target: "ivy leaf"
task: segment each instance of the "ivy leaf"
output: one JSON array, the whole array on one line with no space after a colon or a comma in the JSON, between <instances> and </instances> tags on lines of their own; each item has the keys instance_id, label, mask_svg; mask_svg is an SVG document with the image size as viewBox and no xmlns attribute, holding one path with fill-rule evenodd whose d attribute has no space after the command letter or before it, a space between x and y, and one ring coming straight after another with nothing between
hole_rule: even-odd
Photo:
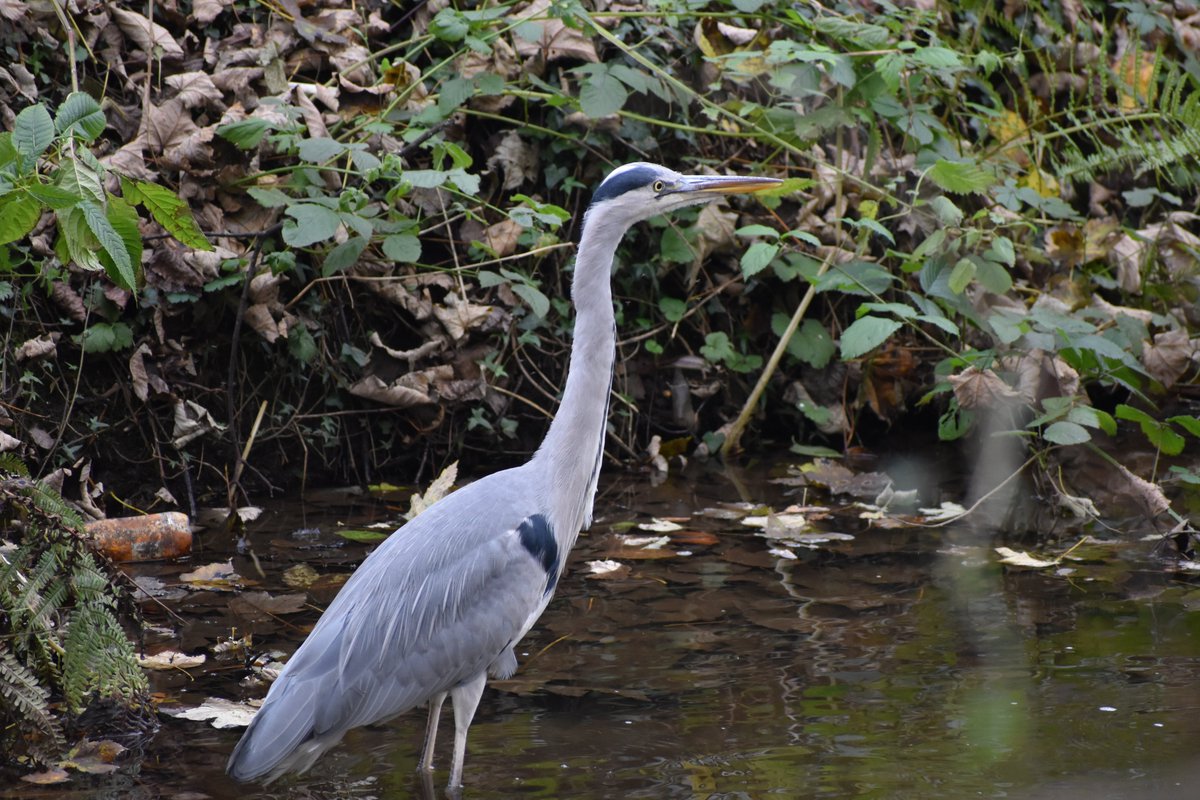
<instances>
[{"instance_id":1,"label":"ivy leaf","mask_svg":"<svg viewBox=\"0 0 1200 800\"><path fill-rule=\"evenodd\" d=\"M705 344L700 349L700 353L711 363L722 363L736 356L736 352L726 333L718 331L710 333L706 336Z\"/></svg>"},{"instance_id":2,"label":"ivy leaf","mask_svg":"<svg viewBox=\"0 0 1200 800\"><path fill-rule=\"evenodd\" d=\"M290 205L284 212L293 219L294 223L285 223L282 232L283 241L293 247L305 247L333 237L341 223L339 215L324 206L314 203L301 202Z\"/></svg>"},{"instance_id":3,"label":"ivy leaf","mask_svg":"<svg viewBox=\"0 0 1200 800\"><path fill-rule=\"evenodd\" d=\"M86 142L92 142L101 134L107 125L105 116L98 102L91 96L83 92L72 92L59 107L55 117L55 128L60 135L77 136Z\"/></svg>"},{"instance_id":4,"label":"ivy leaf","mask_svg":"<svg viewBox=\"0 0 1200 800\"><path fill-rule=\"evenodd\" d=\"M958 194L981 193L997 182L996 176L990 171L975 163L950 161L940 158L926 173L927 177L943 190Z\"/></svg>"},{"instance_id":5,"label":"ivy leaf","mask_svg":"<svg viewBox=\"0 0 1200 800\"><path fill-rule=\"evenodd\" d=\"M81 342L84 352L93 353L109 352L125 349L132 346L133 338L131 329L125 323L118 322L114 323L98 323L91 326L84 331L81 337Z\"/></svg>"},{"instance_id":6,"label":"ivy leaf","mask_svg":"<svg viewBox=\"0 0 1200 800\"><path fill-rule=\"evenodd\" d=\"M881 345L903 325L900 321L867 315L857 320L843 331L840 343L842 358L846 360L856 358Z\"/></svg>"},{"instance_id":7,"label":"ivy leaf","mask_svg":"<svg viewBox=\"0 0 1200 800\"><path fill-rule=\"evenodd\" d=\"M12 141L19 155L19 168L23 171L31 170L36 164L37 159L48 149L55 136L55 129L53 121L47 109L41 103L25 108L16 116L12 133Z\"/></svg>"},{"instance_id":8,"label":"ivy leaf","mask_svg":"<svg viewBox=\"0 0 1200 800\"><path fill-rule=\"evenodd\" d=\"M658 305L666 320L673 323L680 321L686 312L687 306L685 301L669 297L660 297Z\"/></svg>"},{"instance_id":9,"label":"ivy leaf","mask_svg":"<svg viewBox=\"0 0 1200 800\"><path fill-rule=\"evenodd\" d=\"M107 270L110 279L123 288L133 292L136 288L136 280L130 255L123 240L109 221L103 209L95 203L85 200L76 207L81 211L86 224L112 262L114 269Z\"/></svg>"},{"instance_id":10,"label":"ivy leaf","mask_svg":"<svg viewBox=\"0 0 1200 800\"><path fill-rule=\"evenodd\" d=\"M660 241L660 257L665 261L672 263L691 263L695 258L695 252L685 237L677 228L672 226L664 229Z\"/></svg>"}]
</instances>

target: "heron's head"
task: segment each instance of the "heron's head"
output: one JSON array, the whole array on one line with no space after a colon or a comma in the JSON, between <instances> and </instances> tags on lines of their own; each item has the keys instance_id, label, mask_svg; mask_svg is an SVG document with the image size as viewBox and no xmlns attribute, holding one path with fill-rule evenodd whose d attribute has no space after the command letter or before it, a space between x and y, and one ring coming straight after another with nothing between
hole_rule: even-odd
<instances>
[{"instance_id":1,"label":"heron's head","mask_svg":"<svg viewBox=\"0 0 1200 800\"><path fill-rule=\"evenodd\" d=\"M756 192L778 185L781 181L773 178L711 175L685 175L655 164L638 162L620 166L607 176L594 193L588 213L596 224L601 220L626 227L642 220L687 206L707 202L729 194Z\"/></svg>"}]
</instances>

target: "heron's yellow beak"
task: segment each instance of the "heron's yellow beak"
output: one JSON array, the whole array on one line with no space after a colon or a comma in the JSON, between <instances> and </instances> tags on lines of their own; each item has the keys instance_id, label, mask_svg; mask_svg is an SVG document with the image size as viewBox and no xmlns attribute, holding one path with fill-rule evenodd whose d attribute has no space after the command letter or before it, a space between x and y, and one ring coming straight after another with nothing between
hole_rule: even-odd
<instances>
[{"instance_id":1,"label":"heron's yellow beak","mask_svg":"<svg viewBox=\"0 0 1200 800\"><path fill-rule=\"evenodd\" d=\"M738 194L756 192L775 187L784 182L780 179L752 176L689 175L683 177L679 191L690 193Z\"/></svg>"}]
</instances>

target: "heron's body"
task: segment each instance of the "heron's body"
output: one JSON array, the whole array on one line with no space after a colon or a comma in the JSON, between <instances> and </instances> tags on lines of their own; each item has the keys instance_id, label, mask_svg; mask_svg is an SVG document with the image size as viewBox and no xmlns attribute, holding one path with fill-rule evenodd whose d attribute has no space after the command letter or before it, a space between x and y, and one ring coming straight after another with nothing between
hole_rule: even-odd
<instances>
[{"instance_id":1,"label":"heron's body","mask_svg":"<svg viewBox=\"0 0 1200 800\"><path fill-rule=\"evenodd\" d=\"M459 785L467 732L488 673L505 678L517 669L514 648L548 605L578 532L589 525L602 455L616 345L609 272L618 243L631 224L655 214L733 191L757 191L775 180L682 175L654 165L636 164L617 169L597 190L585 218L572 288L577 320L568 377L559 410L541 447L528 464L487 476L443 498L393 534L362 563L283 670L230 759L227 771L238 780L273 779L287 772L304 771L351 728L382 721L429 701L431 709L423 766L430 769L441 703L448 693L453 699L456 725L451 787Z\"/></svg>"}]
</instances>

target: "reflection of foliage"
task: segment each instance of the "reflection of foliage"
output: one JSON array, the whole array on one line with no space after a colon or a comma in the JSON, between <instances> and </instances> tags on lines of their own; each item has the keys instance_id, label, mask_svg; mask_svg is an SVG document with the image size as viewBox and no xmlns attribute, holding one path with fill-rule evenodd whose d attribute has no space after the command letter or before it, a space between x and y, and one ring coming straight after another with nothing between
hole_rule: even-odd
<instances>
[{"instance_id":1,"label":"reflection of foliage","mask_svg":"<svg viewBox=\"0 0 1200 800\"><path fill-rule=\"evenodd\" d=\"M24 756L44 763L61 757L65 742L64 724L58 714L65 711L70 721L92 707L117 704L127 719L140 718L145 701L146 681L134 658L133 646L118 623L111 576L98 564L82 534L82 522L57 494L29 478L23 464L8 454L0 455L0 525L13 540L0 554L0 749L11 762Z\"/></svg>"}]
</instances>

